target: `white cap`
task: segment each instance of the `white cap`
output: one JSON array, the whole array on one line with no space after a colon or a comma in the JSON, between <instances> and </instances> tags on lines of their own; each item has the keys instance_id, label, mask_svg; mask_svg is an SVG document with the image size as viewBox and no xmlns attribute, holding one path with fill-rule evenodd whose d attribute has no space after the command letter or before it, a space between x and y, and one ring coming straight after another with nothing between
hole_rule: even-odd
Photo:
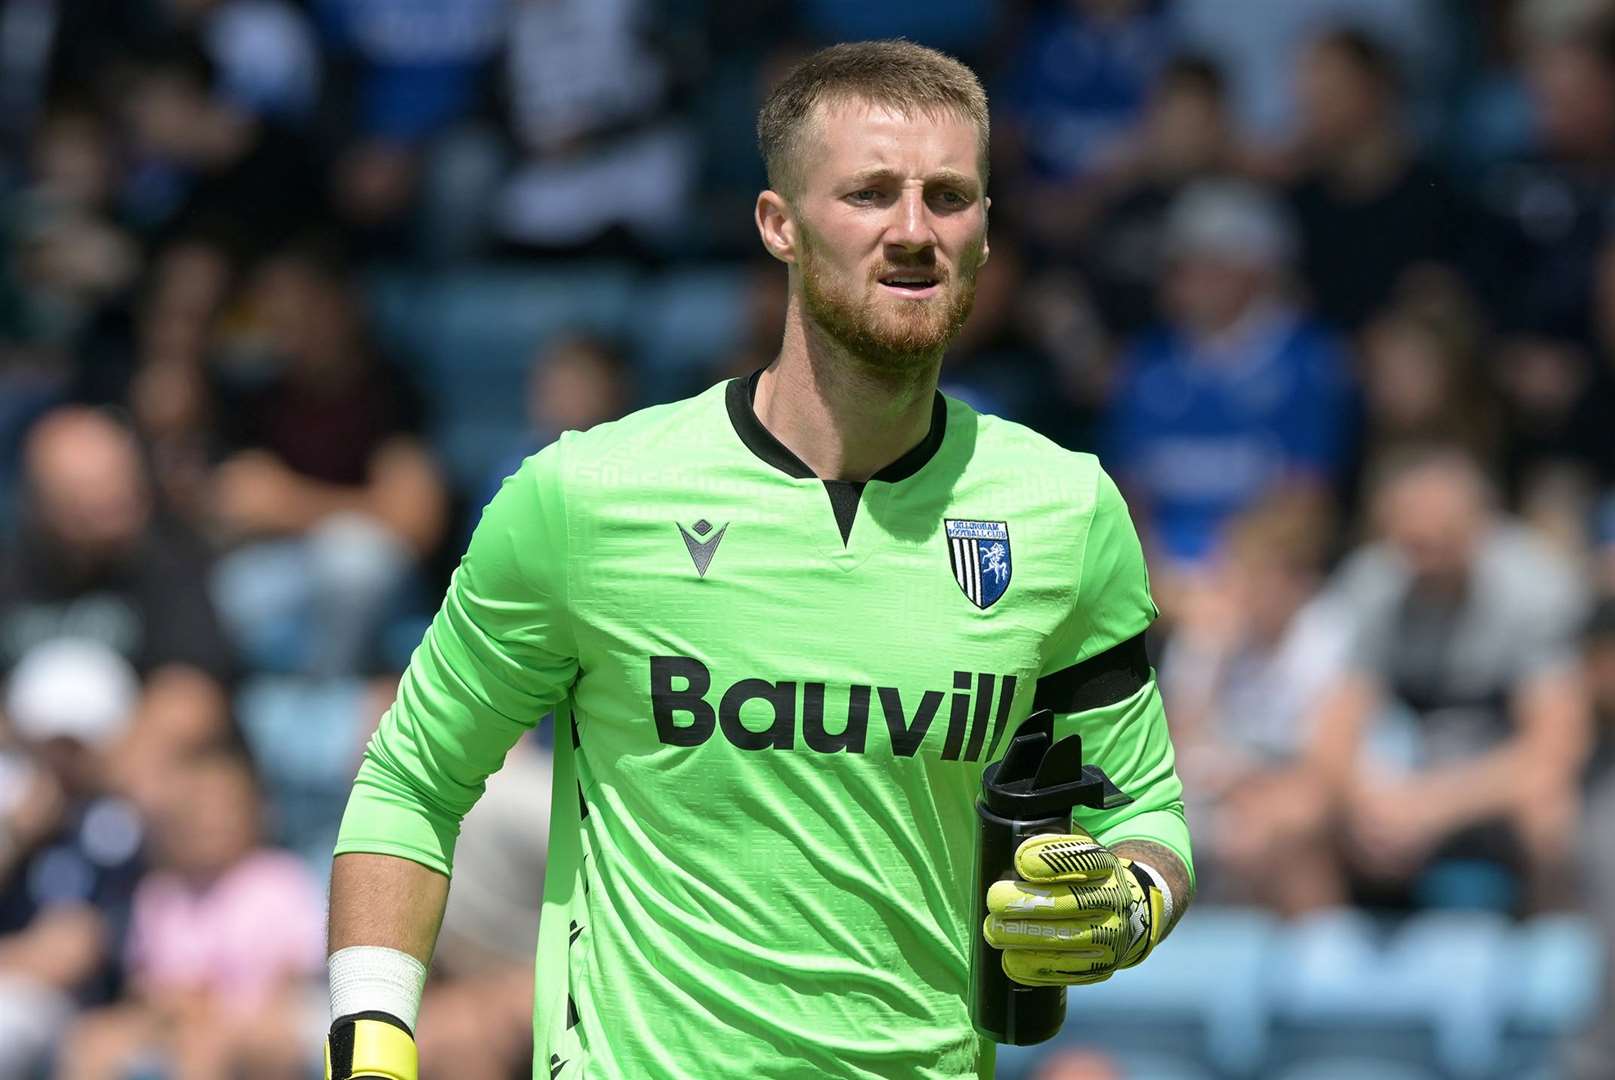
<instances>
[{"instance_id":1,"label":"white cap","mask_svg":"<svg viewBox=\"0 0 1615 1080\"><path fill-rule=\"evenodd\" d=\"M37 742L60 737L71 738L90 746L104 745L126 730L139 696L139 679L128 662L108 646L89 638L58 638L31 648L13 669L5 695L5 712L15 733L23 739Z\"/></svg>"},{"instance_id":2,"label":"white cap","mask_svg":"<svg viewBox=\"0 0 1615 1080\"><path fill-rule=\"evenodd\" d=\"M1266 189L1247 180L1202 180L1191 185L1172 202L1166 221L1166 249L1169 257L1208 256L1255 267L1274 268L1287 264L1295 253L1295 233L1284 208Z\"/></svg>"}]
</instances>

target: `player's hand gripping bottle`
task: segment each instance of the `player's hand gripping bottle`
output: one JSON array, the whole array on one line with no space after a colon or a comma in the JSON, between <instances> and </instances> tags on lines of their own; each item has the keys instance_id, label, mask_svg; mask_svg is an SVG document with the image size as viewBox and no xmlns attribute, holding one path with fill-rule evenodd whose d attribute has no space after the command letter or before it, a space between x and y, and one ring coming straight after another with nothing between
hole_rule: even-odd
<instances>
[{"instance_id":1,"label":"player's hand gripping bottle","mask_svg":"<svg viewBox=\"0 0 1615 1080\"><path fill-rule=\"evenodd\" d=\"M993 882L1016 878L1014 855L1024 839L1041 834L1071 833L1074 806L1110 809L1132 801L1098 767L1082 763L1081 736L1072 735L1056 743L1053 738L1053 714L1046 709L1029 716L1015 732L1001 760L986 767L977 804L976 905L971 966L971 1018L977 1032L1000 1043L1024 1045L1045 1041L1058 1031L1067 1013L1065 986L1025 986L1010 979L1002 968L1002 951L990 945L980 932L987 916L987 895Z\"/></svg>"}]
</instances>

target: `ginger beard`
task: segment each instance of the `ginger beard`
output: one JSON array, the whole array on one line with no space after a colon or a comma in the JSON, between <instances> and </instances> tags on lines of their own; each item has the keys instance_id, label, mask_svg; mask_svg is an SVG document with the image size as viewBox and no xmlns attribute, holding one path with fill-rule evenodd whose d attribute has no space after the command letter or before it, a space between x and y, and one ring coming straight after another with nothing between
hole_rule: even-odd
<instances>
[{"instance_id":1,"label":"ginger beard","mask_svg":"<svg viewBox=\"0 0 1615 1080\"><path fill-rule=\"evenodd\" d=\"M907 371L936 358L961 330L973 307L977 272L983 261L983 246L979 241L963 252L957 273L933 260L908 264L893 264L883 259L870 271L859 292L850 287L850 276L832 274L817 256L811 232L802 225L799 262L805 315L851 356L880 369ZM910 300L882 295L881 277L906 271L922 271L938 279L939 289L934 297Z\"/></svg>"}]
</instances>

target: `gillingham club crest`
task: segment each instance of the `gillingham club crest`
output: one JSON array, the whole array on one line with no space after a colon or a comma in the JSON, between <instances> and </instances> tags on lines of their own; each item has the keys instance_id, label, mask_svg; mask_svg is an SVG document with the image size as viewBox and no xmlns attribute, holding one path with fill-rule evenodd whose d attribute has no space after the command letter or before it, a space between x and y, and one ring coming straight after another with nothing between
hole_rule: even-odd
<instances>
[{"instance_id":1,"label":"gillingham club crest","mask_svg":"<svg viewBox=\"0 0 1615 1080\"><path fill-rule=\"evenodd\" d=\"M1006 522L944 519L950 563L955 579L967 598L979 608L986 609L1002 597L1007 589L1011 576L1010 544Z\"/></svg>"}]
</instances>

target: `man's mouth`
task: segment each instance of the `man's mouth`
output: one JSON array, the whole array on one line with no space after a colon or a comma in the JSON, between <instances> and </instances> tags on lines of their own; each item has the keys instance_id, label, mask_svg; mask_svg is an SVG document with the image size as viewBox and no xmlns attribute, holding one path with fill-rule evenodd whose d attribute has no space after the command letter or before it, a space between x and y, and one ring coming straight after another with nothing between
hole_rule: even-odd
<instances>
[{"instance_id":1,"label":"man's mouth","mask_svg":"<svg viewBox=\"0 0 1615 1080\"><path fill-rule=\"evenodd\" d=\"M880 285L896 293L909 297L920 298L932 295L940 285L940 278L936 273L927 271L900 271L881 275L877 280Z\"/></svg>"}]
</instances>

